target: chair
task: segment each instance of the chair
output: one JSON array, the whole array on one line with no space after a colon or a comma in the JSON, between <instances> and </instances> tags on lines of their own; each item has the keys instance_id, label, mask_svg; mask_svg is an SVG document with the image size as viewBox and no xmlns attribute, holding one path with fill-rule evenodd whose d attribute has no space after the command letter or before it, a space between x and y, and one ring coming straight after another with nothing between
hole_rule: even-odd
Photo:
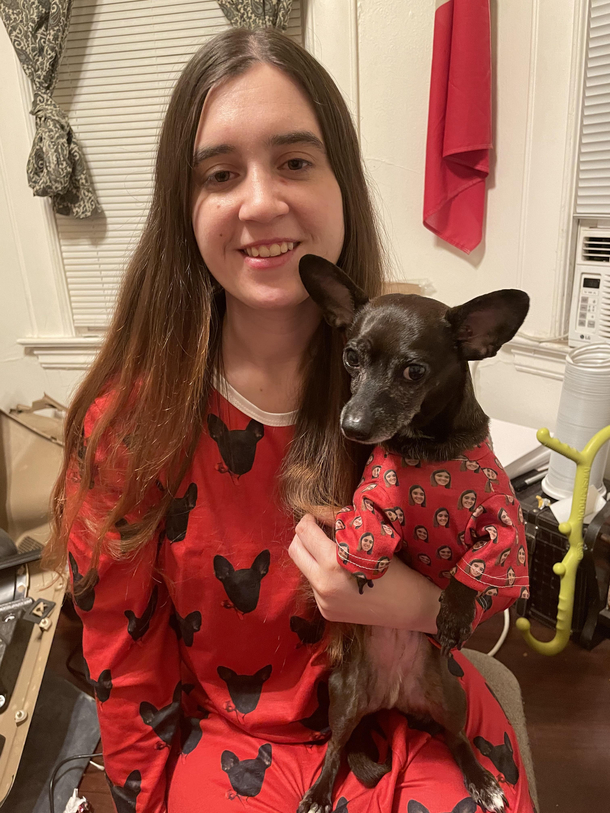
<instances>
[{"instance_id":1,"label":"chair","mask_svg":"<svg viewBox=\"0 0 610 813\"><path fill-rule=\"evenodd\" d=\"M538 799L530 746L526 726L522 695L518 681L511 671L503 664L494 658L484 653L463 648L462 652L485 679L497 698L514 730L527 776L531 795L536 809L538 809Z\"/></svg>"}]
</instances>

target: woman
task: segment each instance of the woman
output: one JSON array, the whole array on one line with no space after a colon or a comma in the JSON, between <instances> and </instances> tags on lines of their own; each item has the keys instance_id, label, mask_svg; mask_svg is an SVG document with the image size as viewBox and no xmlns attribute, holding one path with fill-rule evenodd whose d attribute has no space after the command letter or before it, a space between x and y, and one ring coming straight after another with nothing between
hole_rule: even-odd
<instances>
[{"instance_id":1,"label":"woman","mask_svg":"<svg viewBox=\"0 0 610 813\"><path fill-rule=\"evenodd\" d=\"M350 388L341 362L342 339L327 327L299 281L298 260L313 252L339 263L368 296L380 292L381 254L354 131L345 104L330 78L308 53L277 32L232 30L207 44L187 66L174 91L162 129L151 213L126 277L106 343L73 400L66 422L66 458L55 492L56 517L47 562L60 568L69 554L75 602L84 625L83 650L97 696L106 767L115 800L141 813L223 812L247 802L254 811L294 810L318 774L324 755L327 668L322 618L435 632L439 589L396 559L364 601L336 560L335 547L306 510L349 503L369 449L348 444L339 433L339 414ZM461 776L443 741L409 728L398 712L379 716L394 754L392 773L370 791L349 774L341 774L334 794L354 813L375 807L404 811L414 795L431 809L450 809L466 796ZM457 652L472 705L470 735L501 743L507 722L479 676ZM531 811L524 779L508 791L512 811ZM301 571L311 585L317 606L313 609L301 601Z\"/></svg>"}]
</instances>

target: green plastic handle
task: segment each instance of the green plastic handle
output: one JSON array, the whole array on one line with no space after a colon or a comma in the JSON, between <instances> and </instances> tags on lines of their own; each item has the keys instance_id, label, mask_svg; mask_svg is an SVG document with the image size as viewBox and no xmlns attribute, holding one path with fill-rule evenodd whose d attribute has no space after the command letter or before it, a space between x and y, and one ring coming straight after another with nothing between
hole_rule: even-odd
<instances>
[{"instance_id":1,"label":"green plastic handle","mask_svg":"<svg viewBox=\"0 0 610 813\"><path fill-rule=\"evenodd\" d=\"M571 635L576 573L583 555L583 522L585 514L591 467L596 456L601 448L610 438L610 426L607 426L594 435L581 452L550 436L549 430L544 428L537 431L537 438L540 443L576 462L576 471L570 516L567 522L559 524L558 528L561 533L568 537L569 547L564 559L554 565L553 570L560 579L560 586L555 637L551 641L542 642L534 638L530 630L530 621L524 618L519 618L516 623L528 645L541 654L554 655L562 651L568 643Z\"/></svg>"}]
</instances>

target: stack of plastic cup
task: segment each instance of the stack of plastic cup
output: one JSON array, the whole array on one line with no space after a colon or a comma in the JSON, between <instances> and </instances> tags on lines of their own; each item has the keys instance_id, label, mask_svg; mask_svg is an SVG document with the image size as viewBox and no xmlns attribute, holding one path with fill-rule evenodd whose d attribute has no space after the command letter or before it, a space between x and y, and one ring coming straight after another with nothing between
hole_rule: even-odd
<instances>
[{"instance_id":1,"label":"stack of plastic cup","mask_svg":"<svg viewBox=\"0 0 610 813\"><path fill-rule=\"evenodd\" d=\"M580 451L600 429L610 424L610 344L592 344L575 350L567 355L563 385L554 437ZM548 474L542 482L542 490L552 498L561 499L572 495L577 464L557 452L551 452ZM608 452L607 443L597 455L591 470L590 482L603 497L606 493L603 478Z\"/></svg>"}]
</instances>

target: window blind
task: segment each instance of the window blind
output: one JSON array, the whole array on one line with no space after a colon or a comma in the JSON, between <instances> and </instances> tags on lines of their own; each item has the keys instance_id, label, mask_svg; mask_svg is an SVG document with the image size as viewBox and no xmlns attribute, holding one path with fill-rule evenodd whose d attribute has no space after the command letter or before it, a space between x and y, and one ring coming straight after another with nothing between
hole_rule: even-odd
<instances>
[{"instance_id":1,"label":"window blind","mask_svg":"<svg viewBox=\"0 0 610 813\"><path fill-rule=\"evenodd\" d=\"M206 40L230 26L215 0L74 0L70 27L53 98L66 113L83 148L103 212L82 220L56 215L56 221L75 327L79 334L100 333L108 326L126 261L135 247L144 224L152 192L154 164L159 132L171 91L184 65ZM302 43L301 0L294 0L287 33Z\"/></svg>"},{"instance_id":2,"label":"window blind","mask_svg":"<svg viewBox=\"0 0 610 813\"><path fill-rule=\"evenodd\" d=\"M590 16L587 49L586 68L576 204L576 214L584 216L610 216L610 2L606 0L591 0Z\"/></svg>"}]
</instances>

